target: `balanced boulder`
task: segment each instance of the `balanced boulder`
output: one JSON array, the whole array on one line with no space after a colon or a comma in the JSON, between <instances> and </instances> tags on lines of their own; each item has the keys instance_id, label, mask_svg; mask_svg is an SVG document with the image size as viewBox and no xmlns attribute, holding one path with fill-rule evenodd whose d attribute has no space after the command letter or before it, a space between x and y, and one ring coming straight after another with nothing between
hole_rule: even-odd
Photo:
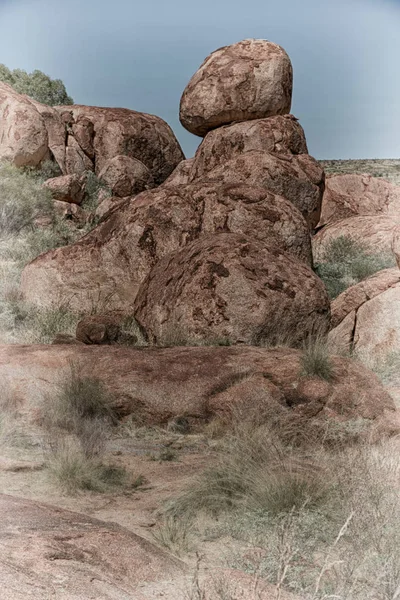
<instances>
[{"instance_id":1,"label":"balanced boulder","mask_svg":"<svg viewBox=\"0 0 400 600\"><path fill-rule=\"evenodd\" d=\"M285 50L278 45L268 41L259 39L248 39L219 49L209 55L191 79L183 93L180 105L180 121L187 130L196 135L203 136L209 131L218 127L238 121L246 121L289 113L291 105L293 72L291 62Z\"/></svg>"}]
</instances>

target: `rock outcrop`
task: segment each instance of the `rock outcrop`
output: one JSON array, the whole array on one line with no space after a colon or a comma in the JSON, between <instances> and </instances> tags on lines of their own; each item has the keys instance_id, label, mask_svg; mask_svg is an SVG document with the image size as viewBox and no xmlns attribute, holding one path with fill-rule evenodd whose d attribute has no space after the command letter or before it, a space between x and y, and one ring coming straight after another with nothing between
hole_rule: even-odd
<instances>
[{"instance_id":1,"label":"rock outcrop","mask_svg":"<svg viewBox=\"0 0 400 600\"><path fill-rule=\"evenodd\" d=\"M263 40L249 39L219 49L208 56L188 84L182 96L180 107L180 119L183 126L192 133L203 137L209 130L238 121L246 121L289 113L291 108L293 72L290 60L286 52L279 45Z\"/></svg>"},{"instance_id":2,"label":"rock outcrop","mask_svg":"<svg viewBox=\"0 0 400 600\"><path fill-rule=\"evenodd\" d=\"M12 162L18 167L31 166L35 167L49 157L49 138L44 119L34 106L26 97L19 94L10 86L0 82L0 160L7 160Z\"/></svg>"},{"instance_id":3,"label":"rock outcrop","mask_svg":"<svg viewBox=\"0 0 400 600\"><path fill-rule=\"evenodd\" d=\"M181 106L184 120L210 109L210 117L201 118L206 136L193 159L179 162L182 156L165 124L155 117L131 111L78 106L56 108L67 130L66 168L75 161L75 170L87 169L86 160L111 188L114 196L97 209L96 216L101 221L94 230L72 246L51 251L37 258L24 269L21 282L24 299L36 305L50 306L67 297L71 309L91 313L95 310L121 311L132 317L137 310L142 325L152 339L163 341L159 327L175 328L176 321L199 341L227 337L231 343L253 343L261 330L268 333L277 327L278 335L293 328L294 343L299 343L312 333L328 329L329 305L323 284L312 271L311 232L319 222L325 175L321 167L308 153L304 132L290 111L292 70L289 58L280 46L261 40L246 40L215 52L192 79L183 95ZM229 264L227 268L232 275L219 283L221 297L216 304L211 280L203 287L198 277L209 276L208 265L215 262L213 254L225 254ZM187 315L198 285L201 290L196 318ZM165 274L170 268L173 284L164 286ZM178 271L182 274L184 294L175 280ZM214 81L216 96L203 96ZM200 252L198 262L192 255L193 246ZM162 317L158 314L160 301L165 307ZM175 314L179 304L185 316ZM305 292L310 296L306 307ZM249 250L251 257L242 256Z\"/></svg>"},{"instance_id":4,"label":"rock outcrop","mask_svg":"<svg viewBox=\"0 0 400 600\"><path fill-rule=\"evenodd\" d=\"M332 418L338 422L350 419L365 419L366 423L381 428L382 433L399 433L400 425L393 401L375 375L356 361L340 357L332 357L334 376L331 382L302 375L301 351L287 348L270 349L253 347L204 347L194 348L138 349L113 346L57 345L43 346L0 346L0 379L8 393L18 397L19 412L32 421L39 417L44 398L51 399L62 375L70 373L71 363L79 365L81 376L97 377L108 389L115 408L121 416L134 414L137 421L149 424L162 424L177 416L186 417L191 427L203 423L240 405L245 393L248 400L246 411L257 409L260 424L274 418L279 412L282 419L300 418L304 428L304 417L311 430L325 419Z\"/></svg>"},{"instance_id":5,"label":"rock outcrop","mask_svg":"<svg viewBox=\"0 0 400 600\"><path fill-rule=\"evenodd\" d=\"M340 237L347 237L359 243L372 254L383 254L391 256L393 251L393 240L396 229L400 224L400 213L397 215L356 216L337 221L320 229L316 235L312 238L313 254L314 260L317 263L322 261L327 249L332 242Z\"/></svg>"},{"instance_id":6,"label":"rock outcrop","mask_svg":"<svg viewBox=\"0 0 400 600\"><path fill-rule=\"evenodd\" d=\"M400 329L398 325L400 321L400 272L398 268L383 270L351 287L337 297L332 303L332 329L329 335L330 340L336 350L341 351L350 351L373 360L379 360L386 357L392 353L400 351Z\"/></svg>"},{"instance_id":7,"label":"rock outcrop","mask_svg":"<svg viewBox=\"0 0 400 600\"><path fill-rule=\"evenodd\" d=\"M239 155L200 177L196 181L211 181L223 183L256 185L286 198L300 211L311 229L315 227L320 217L321 203L324 186L324 172L317 162L308 155L293 156L289 155L276 155L265 152L252 150Z\"/></svg>"},{"instance_id":8,"label":"rock outcrop","mask_svg":"<svg viewBox=\"0 0 400 600\"><path fill-rule=\"evenodd\" d=\"M21 167L28 166L39 167L43 161L50 159L56 161L64 175L81 175L86 171L95 171L98 176L102 171L106 181L110 180L115 194L130 195L143 189L161 184L185 157L170 127L159 117L126 109L90 107L86 106L51 107L43 105L17 92L7 84L0 83L0 160L8 160ZM120 179L120 187L115 180L117 175Z\"/></svg>"},{"instance_id":9,"label":"rock outcrop","mask_svg":"<svg viewBox=\"0 0 400 600\"><path fill-rule=\"evenodd\" d=\"M152 342L163 345L173 334L183 335L189 345L203 340L210 343L227 340L233 343L244 343L275 342L290 333L292 345L298 345L310 336L317 333L326 334L329 327L330 305L324 285L309 267L292 258L277 248L237 234L216 234L208 236L204 235L172 256L168 256L158 262L140 288L135 304L135 317Z\"/></svg>"},{"instance_id":10,"label":"rock outcrop","mask_svg":"<svg viewBox=\"0 0 400 600\"><path fill-rule=\"evenodd\" d=\"M121 108L106 108L75 105L73 106L55 107L67 129L67 148L72 148L74 156L80 153L80 159L99 175L102 171L108 167L108 161L121 156L125 156L140 162L147 168L150 173L155 185L160 185L184 158L182 151L170 127L161 118L148 114ZM119 158L119 171L122 177L130 178L132 174L132 163L128 161L125 165ZM71 158L71 162L79 159ZM70 169L74 168L71 163Z\"/></svg>"},{"instance_id":11,"label":"rock outcrop","mask_svg":"<svg viewBox=\"0 0 400 600\"><path fill-rule=\"evenodd\" d=\"M328 225L352 217L358 216L391 215L395 217L400 215L400 188L382 179L368 175L346 174L326 177L325 190L322 202L321 218L318 227Z\"/></svg>"},{"instance_id":12,"label":"rock outcrop","mask_svg":"<svg viewBox=\"0 0 400 600\"><path fill-rule=\"evenodd\" d=\"M308 154L307 146L304 131L293 115L285 115L250 121L246 121L221 127L209 132L199 146L191 166L190 174L192 179L200 177L217 167L242 154L253 150L265 153L286 154Z\"/></svg>"}]
</instances>

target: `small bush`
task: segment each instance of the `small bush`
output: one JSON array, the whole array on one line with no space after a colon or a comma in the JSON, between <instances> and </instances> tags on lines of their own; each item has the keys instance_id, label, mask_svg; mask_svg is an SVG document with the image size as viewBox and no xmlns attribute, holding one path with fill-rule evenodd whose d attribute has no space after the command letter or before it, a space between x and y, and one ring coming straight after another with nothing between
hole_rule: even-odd
<instances>
[{"instance_id":1,"label":"small bush","mask_svg":"<svg viewBox=\"0 0 400 600\"><path fill-rule=\"evenodd\" d=\"M309 376L315 376L330 381L333 376L333 366L328 347L326 338L319 336L314 338L310 337L305 343L303 347L303 352L301 358L302 375Z\"/></svg>"},{"instance_id":2,"label":"small bush","mask_svg":"<svg viewBox=\"0 0 400 600\"><path fill-rule=\"evenodd\" d=\"M383 269L395 266L395 260L392 255L374 254L364 245L347 236L340 236L329 243L320 262L315 266L315 271L325 284L330 298L334 299L349 287Z\"/></svg>"},{"instance_id":3,"label":"small bush","mask_svg":"<svg viewBox=\"0 0 400 600\"><path fill-rule=\"evenodd\" d=\"M152 536L156 542L171 552L179 556L188 552L191 546L190 540L192 531L192 525L186 518L178 518L172 515L169 515L164 518L162 522L158 524L154 530L152 530Z\"/></svg>"},{"instance_id":4,"label":"small bush","mask_svg":"<svg viewBox=\"0 0 400 600\"><path fill-rule=\"evenodd\" d=\"M6 163L0 163L0 237L18 233L34 226L35 219L44 216L53 217L53 211L52 200L50 192L42 188L41 184L22 171L11 165Z\"/></svg>"},{"instance_id":5,"label":"small bush","mask_svg":"<svg viewBox=\"0 0 400 600\"><path fill-rule=\"evenodd\" d=\"M47 449L47 462L49 471L51 475L64 491L66 494L74 494L81 490L100 492L105 492L113 488L125 485L127 481L127 474L124 469L110 465L105 465L91 457L87 457L77 445L74 440L63 437L54 442L50 443Z\"/></svg>"},{"instance_id":6,"label":"small bush","mask_svg":"<svg viewBox=\"0 0 400 600\"><path fill-rule=\"evenodd\" d=\"M72 432L81 431L82 421L87 420L93 421L102 420L112 424L117 422L117 416L111 405L111 399L102 382L94 377L90 377L82 376L77 365L71 364L70 370L59 385L59 389L51 403L51 409L50 418L52 423L67 430Z\"/></svg>"}]
</instances>

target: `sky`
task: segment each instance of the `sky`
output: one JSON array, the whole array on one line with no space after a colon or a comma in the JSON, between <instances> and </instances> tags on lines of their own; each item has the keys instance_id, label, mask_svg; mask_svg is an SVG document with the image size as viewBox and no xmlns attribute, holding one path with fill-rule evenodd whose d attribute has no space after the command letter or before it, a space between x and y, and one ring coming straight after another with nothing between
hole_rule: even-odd
<instances>
[{"instance_id":1,"label":"sky","mask_svg":"<svg viewBox=\"0 0 400 600\"><path fill-rule=\"evenodd\" d=\"M292 111L304 126L310 153L318 159L381 158L400 158L400 0L38 0L0 0L0 62L11 68L40 69L52 77L62 79L76 103L103 106L118 106L155 114L165 119L173 129L188 157L193 155L201 139L185 131L179 123L179 101L186 84L208 54L220 47L248 38L267 39L283 46L291 58L294 69L294 87Z\"/></svg>"}]
</instances>

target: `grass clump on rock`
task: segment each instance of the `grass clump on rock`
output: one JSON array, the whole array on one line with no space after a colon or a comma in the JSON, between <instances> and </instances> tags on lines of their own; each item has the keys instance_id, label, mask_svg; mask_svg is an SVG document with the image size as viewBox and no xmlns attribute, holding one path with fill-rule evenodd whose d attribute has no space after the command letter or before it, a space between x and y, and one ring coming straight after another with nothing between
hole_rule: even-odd
<instances>
[{"instance_id":1,"label":"grass clump on rock","mask_svg":"<svg viewBox=\"0 0 400 600\"><path fill-rule=\"evenodd\" d=\"M331 380L333 376L333 364L330 356L330 352L326 338L320 336L315 337L311 337L304 343L301 361L302 375L307 376L318 377L327 381Z\"/></svg>"},{"instance_id":2,"label":"grass clump on rock","mask_svg":"<svg viewBox=\"0 0 400 600\"><path fill-rule=\"evenodd\" d=\"M328 244L320 261L315 268L317 275L321 278L325 285L331 299L334 299L349 287L383 269L395 266L394 256L382 254L375 254L369 250L367 246L354 240L348 236L340 236Z\"/></svg>"}]
</instances>

